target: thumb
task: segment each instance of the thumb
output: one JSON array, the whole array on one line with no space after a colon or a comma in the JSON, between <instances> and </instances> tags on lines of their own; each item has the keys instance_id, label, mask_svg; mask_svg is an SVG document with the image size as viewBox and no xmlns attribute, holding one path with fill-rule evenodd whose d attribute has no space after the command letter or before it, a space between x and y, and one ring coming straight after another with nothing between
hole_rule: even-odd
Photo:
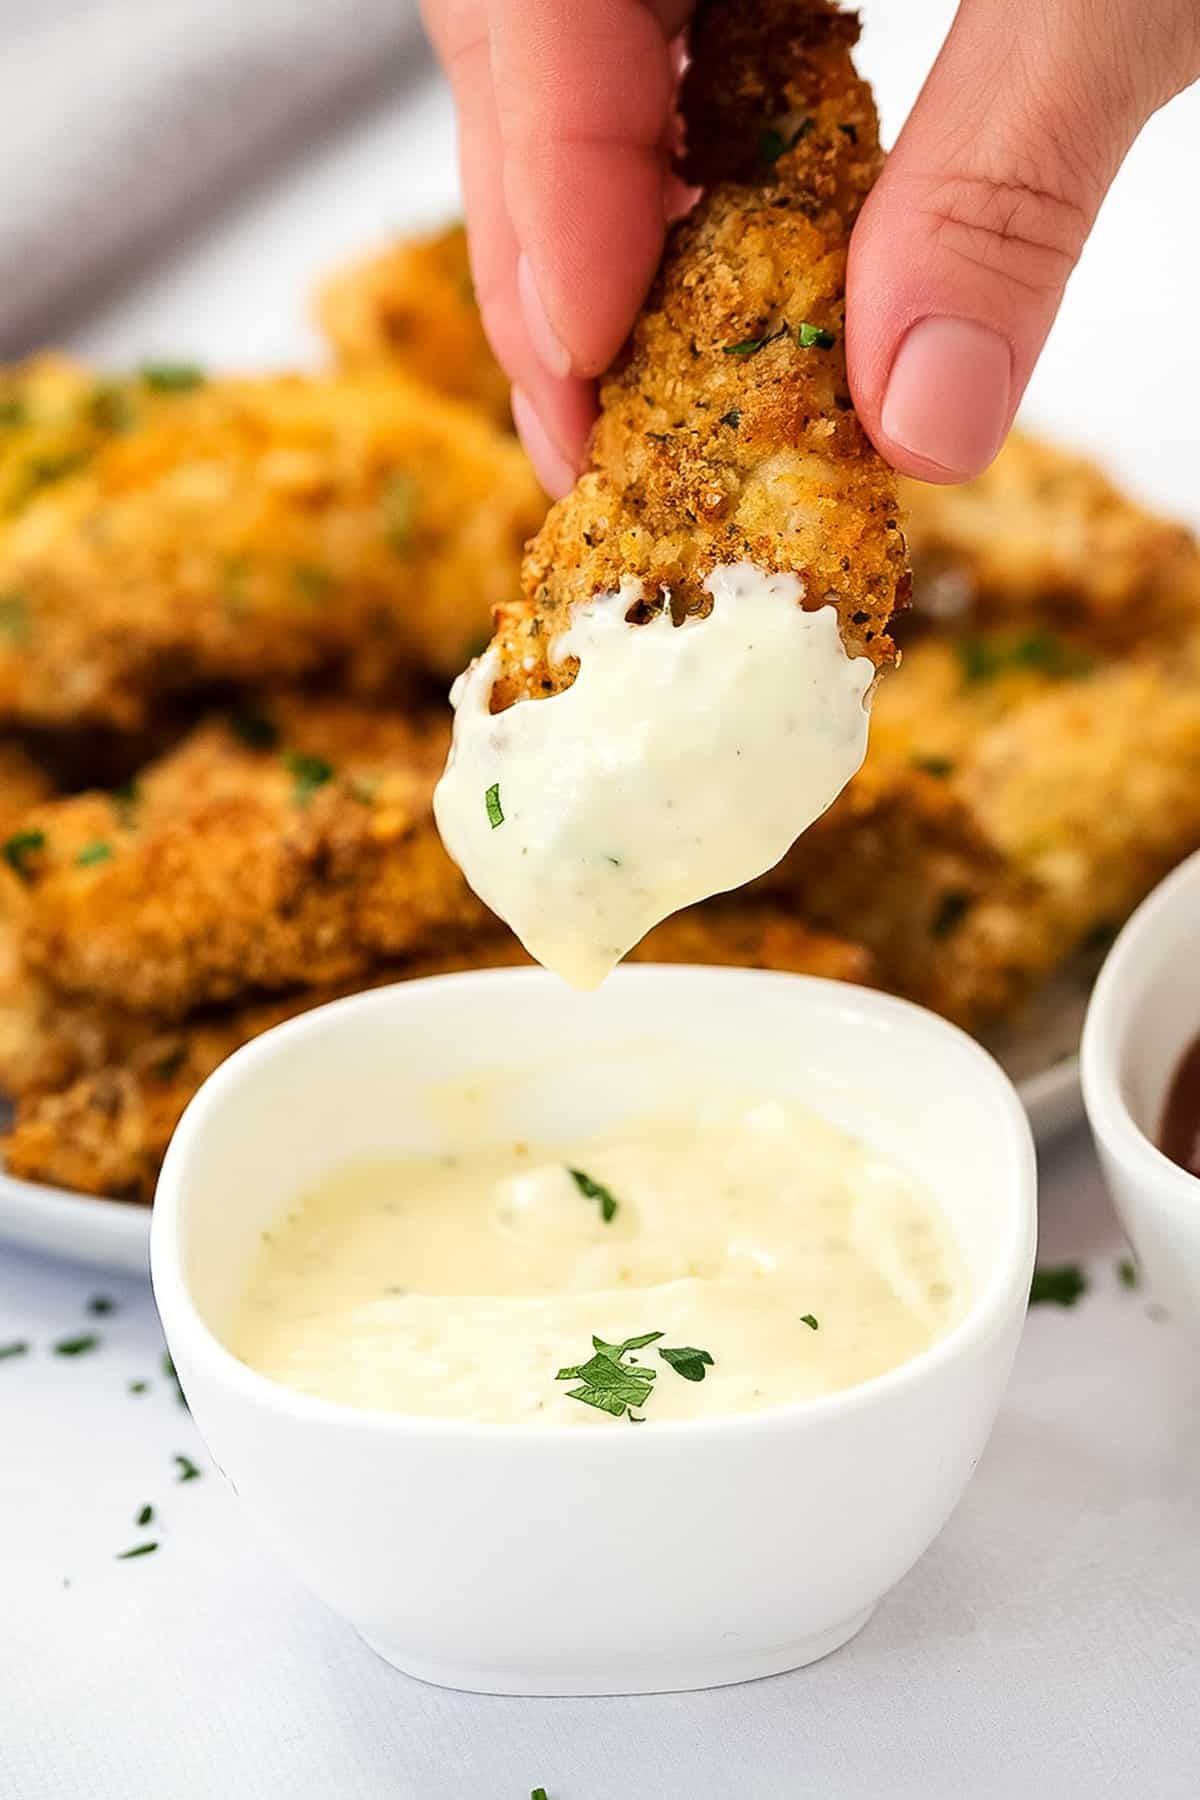
<instances>
[{"instance_id":1,"label":"thumb","mask_svg":"<svg viewBox=\"0 0 1200 1800\"><path fill-rule=\"evenodd\" d=\"M847 353L851 386L859 416L877 447L900 471L930 481L960 481L985 469L1002 445L1106 191L1145 119L1200 72L1199 12L1188 0L964 0L948 38L853 234L847 282Z\"/></svg>"}]
</instances>

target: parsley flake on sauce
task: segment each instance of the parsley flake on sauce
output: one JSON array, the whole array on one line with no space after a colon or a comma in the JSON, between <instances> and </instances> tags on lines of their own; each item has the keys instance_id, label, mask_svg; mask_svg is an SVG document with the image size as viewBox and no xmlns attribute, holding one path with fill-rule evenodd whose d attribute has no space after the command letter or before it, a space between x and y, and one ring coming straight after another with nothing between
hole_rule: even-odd
<instances>
[{"instance_id":1,"label":"parsley flake on sauce","mask_svg":"<svg viewBox=\"0 0 1200 1800\"><path fill-rule=\"evenodd\" d=\"M819 1329L819 1323L815 1316L810 1313L801 1316L800 1322L812 1330L815 1331Z\"/></svg>"},{"instance_id":2,"label":"parsley flake on sauce","mask_svg":"<svg viewBox=\"0 0 1200 1800\"><path fill-rule=\"evenodd\" d=\"M493 830L503 823L505 816L501 805L499 783L495 783L487 789L485 796L485 807L490 826Z\"/></svg>"},{"instance_id":3,"label":"parsley flake on sauce","mask_svg":"<svg viewBox=\"0 0 1200 1800\"><path fill-rule=\"evenodd\" d=\"M1073 1307L1087 1291L1088 1282L1081 1268L1075 1264L1041 1266L1034 1270L1028 1304L1053 1304L1062 1307Z\"/></svg>"},{"instance_id":4,"label":"parsley flake on sauce","mask_svg":"<svg viewBox=\"0 0 1200 1800\"><path fill-rule=\"evenodd\" d=\"M95 1294L88 1300L86 1311L93 1316L104 1316L110 1314L116 1310L116 1304L110 1296L103 1294Z\"/></svg>"},{"instance_id":5,"label":"parsley flake on sauce","mask_svg":"<svg viewBox=\"0 0 1200 1800\"><path fill-rule=\"evenodd\" d=\"M147 1502L139 1511L135 1518L135 1524L142 1528L147 1525L153 1520L154 1512L153 1506Z\"/></svg>"},{"instance_id":6,"label":"parsley flake on sauce","mask_svg":"<svg viewBox=\"0 0 1200 1800\"><path fill-rule=\"evenodd\" d=\"M28 858L45 848L46 840L44 832L35 828L27 828L14 833L3 843L2 852L4 859L21 880L28 882L32 874Z\"/></svg>"},{"instance_id":7,"label":"parsley flake on sauce","mask_svg":"<svg viewBox=\"0 0 1200 1800\"><path fill-rule=\"evenodd\" d=\"M155 1553L159 1547L157 1541L148 1541L116 1554L114 1560L129 1560Z\"/></svg>"},{"instance_id":8,"label":"parsley flake on sauce","mask_svg":"<svg viewBox=\"0 0 1200 1800\"><path fill-rule=\"evenodd\" d=\"M544 1787L538 1787L531 1791L530 1800L548 1800L547 1792Z\"/></svg>"},{"instance_id":9,"label":"parsley flake on sauce","mask_svg":"<svg viewBox=\"0 0 1200 1800\"><path fill-rule=\"evenodd\" d=\"M804 321L797 329L797 340L801 348L814 348L827 349L832 347L835 341L834 334L826 329Z\"/></svg>"},{"instance_id":10,"label":"parsley flake on sauce","mask_svg":"<svg viewBox=\"0 0 1200 1800\"><path fill-rule=\"evenodd\" d=\"M617 1417L622 1416L628 1408L643 1408L656 1380L656 1371L643 1366L628 1364L623 1360L627 1354L658 1340L664 1334L655 1331L625 1340L618 1344L611 1344L594 1335L592 1339L595 1354L583 1364L559 1369L556 1380L576 1381L581 1385L569 1390L568 1397Z\"/></svg>"},{"instance_id":11,"label":"parsley flake on sauce","mask_svg":"<svg viewBox=\"0 0 1200 1800\"><path fill-rule=\"evenodd\" d=\"M189 1457L181 1453L175 1453L172 1459L178 1468L177 1481L181 1483L200 1478L201 1470Z\"/></svg>"},{"instance_id":12,"label":"parsley flake on sauce","mask_svg":"<svg viewBox=\"0 0 1200 1800\"><path fill-rule=\"evenodd\" d=\"M597 1182L585 1172L570 1166L568 1172L583 1196L599 1202L603 1223L609 1223L614 1219L618 1210L618 1203L611 1190L603 1184Z\"/></svg>"},{"instance_id":13,"label":"parsley flake on sauce","mask_svg":"<svg viewBox=\"0 0 1200 1800\"><path fill-rule=\"evenodd\" d=\"M0 1360L5 1360L23 1356L28 1353L29 1345L28 1340L14 1340L0 1345Z\"/></svg>"},{"instance_id":14,"label":"parsley flake on sauce","mask_svg":"<svg viewBox=\"0 0 1200 1800\"><path fill-rule=\"evenodd\" d=\"M54 1353L61 1356L73 1357L89 1353L99 1346L100 1340L96 1334L86 1333L58 1340L52 1346Z\"/></svg>"},{"instance_id":15,"label":"parsley flake on sauce","mask_svg":"<svg viewBox=\"0 0 1200 1800\"><path fill-rule=\"evenodd\" d=\"M708 1351L691 1347L672 1348L664 1347L658 1351L659 1356L684 1379L693 1382L699 1382L704 1380L707 1367L714 1366L714 1359Z\"/></svg>"}]
</instances>

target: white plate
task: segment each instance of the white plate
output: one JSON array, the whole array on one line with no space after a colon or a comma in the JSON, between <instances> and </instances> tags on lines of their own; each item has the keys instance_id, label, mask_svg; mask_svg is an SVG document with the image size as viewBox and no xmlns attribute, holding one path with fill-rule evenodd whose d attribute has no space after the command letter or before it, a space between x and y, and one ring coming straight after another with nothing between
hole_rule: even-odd
<instances>
[{"instance_id":1,"label":"white plate","mask_svg":"<svg viewBox=\"0 0 1200 1800\"><path fill-rule=\"evenodd\" d=\"M0 1239L74 1262L106 1270L148 1274L150 1207L104 1199L20 1180L0 1172ZM1083 1118L1077 1056L1073 1055L1016 1082L1037 1142L1042 1145ZM1008 1064L1014 1059L1001 1052L1000 1060Z\"/></svg>"}]
</instances>

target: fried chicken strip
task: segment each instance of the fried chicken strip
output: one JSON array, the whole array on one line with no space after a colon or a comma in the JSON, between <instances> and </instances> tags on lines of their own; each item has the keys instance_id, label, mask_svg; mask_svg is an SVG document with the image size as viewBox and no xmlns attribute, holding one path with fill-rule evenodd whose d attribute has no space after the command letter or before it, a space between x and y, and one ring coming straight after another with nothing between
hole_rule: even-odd
<instances>
[{"instance_id":1,"label":"fried chicken strip","mask_svg":"<svg viewBox=\"0 0 1200 1800\"><path fill-rule=\"evenodd\" d=\"M689 217L672 228L662 267L627 345L600 386L600 411L587 470L571 493L552 508L525 561L521 596L497 609L498 676L492 709L568 686L574 670L550 655L572 607L637 576L650 605L667 593L677 614L708 608L704 580L716 566L747 561L761 569L799 574L808 606L836 605L845 648L881 664L893 655L886 625L908 588L895 476L870 445L849 400L844 354L844 280L849 231L881 164L874 104L850 57L858 20L816 0L766 0L750 8L727 0L703 0L693 21L682 101L690 148L684 172L706 190Z\"/></svg>"},{"instance_id":2,"label":"fried chicken strip","mask_svg":"<svg viewBox=\"0 0 1200 1800\"><path fill-rule=\"evenodd\" d=\"M336 271L321 284L316 303L317 320L343 369L354 371L393 367L484 412L499 429L512 430L508 381L490 349L475 298L464 229L460 223L433 234L403 239Z\"/></svg>"},{"instance_id":3,"label":"fried chicken strip","mask_svg":"<svg viewBox=\"0 0 1200 1800\"><path fill-rule=\"evenodd\" d=\"M1116 651L1152 643L1166 633L1184 630L1200 616L1200 550L1188 529L1158 515L1126 496L1093 461L1016 431L985 474L959 486L934 486L907 480L901 483L915 576L916 614L981 625L1029 622L1080 634L1094 649Z\"/></svg>"},{"instance_id":4,"label":"fried chicken strip","mask_svg":"<svg viewBox=\"0 0 1200 1800\"><path fill-rule=\"evenodd\" d=\"M433 826L429 795L445 741L440 725L416 725L345 703L290 701L202 727L141 775L134 805L127 798L96 792L60 800L30 814L28 824L41 838L21 856L28 902L21 924L21 948L28 966L65 992L176 1018L205 1003L297 984L316 986L351 978L381 959L416 952L451 933L481 929L490 918L444 855Z\"/></svg>"},{"instance_id":5,"label":"fried chicken strip","mask_svg":"<svg viewBox=\"0 0 1200 1800\"><path fill-rule=\"evenodd\" d=\"M16 629L0 630L0 718L50 725L96 722L132 729L156 696L210 682L284 680L336 665L360 692L383 688L412 665L448 674L485 632L490 609L516 591L520 546L542 516L545 502L517 444L468 409L394 374L324 379L289 377L212 382L178 395L145 423L106 441L80 475L46 492L0 533L0 594L20 598Z\"/></svg>"},{"instance_id":6,"label":"fried chicken strip","mask_svg":"<svg viewBox=\"0 0 1200 1800\"><path fill-rule=\"evenodd\" d=\"M82 1191L149 1202L166 1146L182 1112L201 1082L234 1050L277 1023L355 989L468 968L496 967L529 961L514 937L494 929L491 934L441 953L379 968L364 980L207 1013L174 1026L114 1008L63 1004L31 982L28 987L23 1046L14 1057L11 1034L0 1033L0 1080L20 1098L15 1123L3 1147L9 1173ZM837 979L864 980L871 975L871 960L863 949L794 922L773 907L717 902L677 917L650 934L637 953L640 960L699 962L788 969Z\"/></svg>"}]
</instances>

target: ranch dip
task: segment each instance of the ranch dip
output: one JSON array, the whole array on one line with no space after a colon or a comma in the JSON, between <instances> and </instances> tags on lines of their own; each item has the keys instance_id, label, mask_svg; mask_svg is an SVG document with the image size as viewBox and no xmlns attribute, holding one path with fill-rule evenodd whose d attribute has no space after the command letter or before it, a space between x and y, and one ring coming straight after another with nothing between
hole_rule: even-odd
<instances>
[{"instance_id":1,"label":"ranch dip","mask_svg":"<svg viewBox=\"0 0 1200 1800\"><path fill-rule=\"evenodd\" d=\"M834 606L803 610L801 582L792 574L766 574L745 563L716 569L707 581L712 613L673 624L668 608L641 625L625 618L642 593L638 580L576 609L551 654L580 660L573 685L550 698L520 701L496 715L489 708L499 665L494 649L475 662L456 682L453 749L433 802L443 843L479 896L508 923L533 956L578 988L593 989L653 925L686 906L754 879L773 866L858 770L866 752L873 664L845 653Z\"/></svg>"},{"instance_id":2,"label":"ranch dip","mask_svg":"<svg viewBox=\"0 0 1200 1800\"><path fill-rule=\"evenodd\" d=\"M598 1137L553 1145L506 1142L453 1154L362 1159L332 1172L263 1237L229 1334L230 1347L249 1366L295 1389L350 1405L464 1420L605 1429L760 1410L844 1389L881 1373L923 1351L963 1314L968 1295L955 1243L932 1197L898 1167L797 1104L757 1095L729 1095L623 1123Z\"/></svg>"}]
</instances>

